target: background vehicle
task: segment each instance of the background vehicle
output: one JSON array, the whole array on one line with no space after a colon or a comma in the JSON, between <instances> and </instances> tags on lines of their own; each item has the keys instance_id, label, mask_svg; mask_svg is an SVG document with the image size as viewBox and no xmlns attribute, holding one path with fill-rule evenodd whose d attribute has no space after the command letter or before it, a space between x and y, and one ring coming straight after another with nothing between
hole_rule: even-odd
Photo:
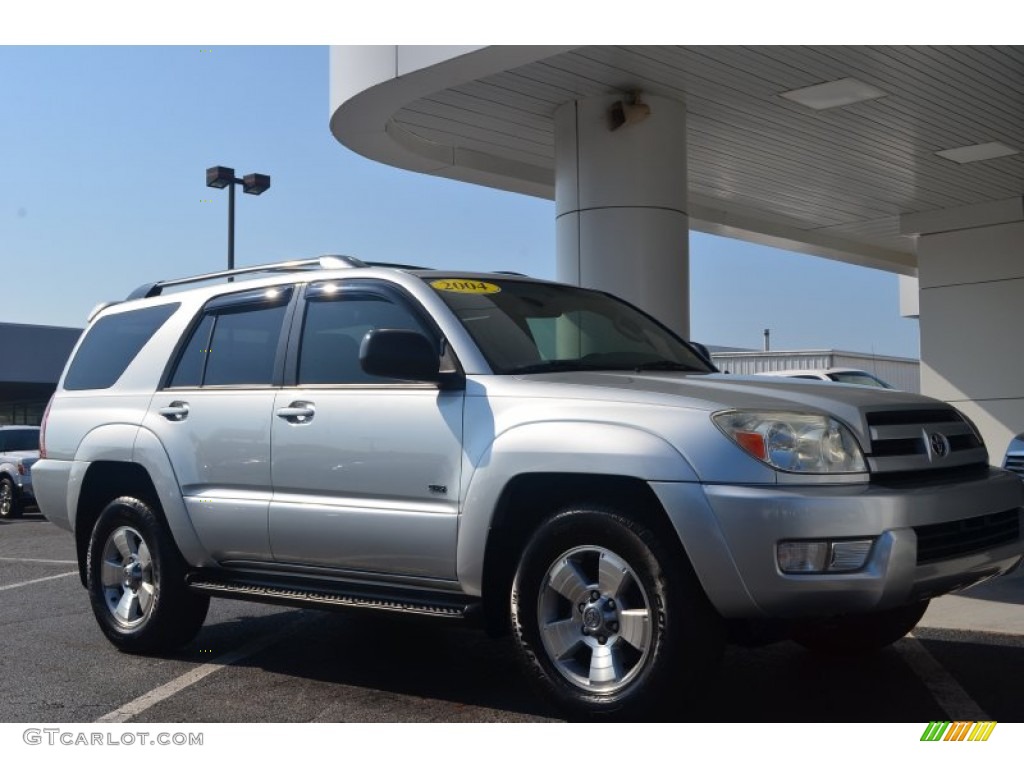
<instances>
[{"instance_id":1,"label":"background vehicle","mask_svg":"<svg viewBox=\"0 0 1024 768\"><path fill-rule=\"evenodd\" d=\"M1004 459L1003 467L1008 470L1017 473L1024 481L1024 434L1016 436L1010 443Z\"/></svg>"},{"instance_id":2,"label":"background vehicle","mask_svg":"<svg viewBox=\"0 0 1024 768\"><path fill-rule=\"evenodd\" d=\"M203 623L211 595L326 608L364 608L446 619L480 619L491 632L513 632L526 672L553 701L577 716L635 715L670 699L676 707L699 702L699 685L715 667L727 638L752 638L758 625L778 627L808 647L831 652L864 652L892 643L916 625L932 597L1014 569L1024 554L1020 525L1024 487L1014 475L988 466L988 453L970 422L949 405L904 392L719 374L695 349L635 307L601 292L505 274L464 274L366 265L352 258L329 257L232 272L255 279L194 287L221 274L148 285L95 315L73 354L44 418L43 457L34 468L37 498L47 519L75 533L81 577L101 629L115 646L130 652L165 652L191 640Z\"/></svg>"},{"instance_id":3,"label":"background vehicle","mask_svg":"<svg viewBox=\"0 0 1024 768\"><path fill-rule=\"evenodd\" d=\"M39 428L32 426L0 426L0 518L15 518L21 515L25 507L35 504L31 473L31 468L38 459Z\"/></svg>"},{"instance_id":4,"label":"background vehicle","mask_svg":"<svg viewBox=\"0 0 1024 768\"><path fill-rule=\"evenodd\" d=\"M827 381L865 386L870 386L888 389L894 389L891 385L871 373L859 369L845 368L831 368L827 369L814 369L761 372L756 375L796 378Z\"/></svg>"}]
</instances>

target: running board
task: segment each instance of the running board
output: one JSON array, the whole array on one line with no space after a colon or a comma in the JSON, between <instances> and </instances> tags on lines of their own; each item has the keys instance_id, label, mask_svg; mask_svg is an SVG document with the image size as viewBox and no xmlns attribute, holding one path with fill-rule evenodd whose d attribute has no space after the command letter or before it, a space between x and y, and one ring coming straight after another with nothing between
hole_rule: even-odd
<instances>
[{"instance_id":1,"label":"running board","mask_svg":"<svg viewBox=\"0 0 1024 768\"><path fill-rule=\"evenodd\" d=\"M215 597L281 604L296 607L327 609L365 609L442 618L457 619L469 618L475 613L479 601L460 595L420 591L406 593L395 590L373 592L363 586L333 585L327 587L272 583L261 583L256 580L225 578L219 574L215 577L200 572L188 575L186 582L191 591Z\"/></svg>"}]
</instances>

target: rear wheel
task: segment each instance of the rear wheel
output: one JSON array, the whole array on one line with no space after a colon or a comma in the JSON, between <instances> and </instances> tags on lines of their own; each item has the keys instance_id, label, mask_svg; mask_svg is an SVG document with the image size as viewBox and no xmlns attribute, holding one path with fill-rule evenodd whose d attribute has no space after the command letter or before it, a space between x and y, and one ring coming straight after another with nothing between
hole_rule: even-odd
<instances>
[{"instance_id":1,"label":"rear wheel","mask_svg":"<svg viewBox=\"0 0 1024 768\"><path fill-rule=\"evenodd\" d=\"M794 631L792 639L812 651L837 655L855 655L873 652L892 644L913 630L928 608L929 601L925 600L905 606L866 614L854 614L802 623Z\"/></svg>"},{"instance_id":2,"label":"rear wheel","mask_svg":"<svg viewBox=\"0 0 1024 768\"><path fill-rule=\"evenodd\" d=\"M87 557L87 585L94 614L106 637L121 650L140 653L170 651L190 641L203 625L210 598L189 592L185 584L185 565L169 534L149 504L137 498L121 497L109 503L98 518L90 539Z\"/></svg>"},{"instance_id":3,"label":"rear wheel","mask_svg":"<svg viewBox=\"0 0 1024 768\"><path fill-rule=\"evenodd\" d=\"M5 477L0 480L0 518L5 519L11 519L20 517L22 513L22 509L17 497L13 483L9 478Z\"/></svg>"},{"instance_id":4,"label":"rear wheel","mask_svg":"<svg viewBox=\"0 0 1024 768\"><path fill-rule=\"evenodd\" d=\"M720 620L707 601L687 563L683 563L645 526L610 509L581 508L566 510L543 524L535 533L521 558L512 591L512 623L520 654L532 677L546 694L571 715L583 717L618 716L646 716L663 702L670 704L663 714L675 719L720 657L723 642Z\"/></svg>"}]
</instances>

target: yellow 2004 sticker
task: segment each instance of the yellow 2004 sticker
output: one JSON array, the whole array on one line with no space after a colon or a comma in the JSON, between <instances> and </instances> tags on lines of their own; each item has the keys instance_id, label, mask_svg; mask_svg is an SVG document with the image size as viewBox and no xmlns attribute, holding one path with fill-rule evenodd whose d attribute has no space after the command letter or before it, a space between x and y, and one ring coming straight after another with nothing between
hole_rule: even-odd
<instances>
[{"instance_id":1,"label":"yellow 2004 sticker","mask_svg":"<svg viewBox=\"0 0 1024 768\"><path fill-rule=\"evenodd\" d=\"M430 285L437 290L465 294L491 294L500 292L501 288L494 284L487 282L475 280L459 279L443 279L431 282Z\"/></svg>"}]
</instances>

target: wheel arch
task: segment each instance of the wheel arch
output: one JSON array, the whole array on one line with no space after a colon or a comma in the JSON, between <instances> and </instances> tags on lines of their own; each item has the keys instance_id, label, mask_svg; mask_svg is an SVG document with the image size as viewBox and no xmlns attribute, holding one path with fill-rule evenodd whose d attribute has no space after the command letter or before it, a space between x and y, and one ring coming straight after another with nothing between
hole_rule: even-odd
<instances>
[{"instance_id":1,"label":"wheel arch","mask_svg":"<svg viewBox=\"0 0 1024 768\"><path fill-rule=\"evenodd\" d=\"M654 481L690 483L697 481L696 473L683 456L662 437L634 426L610 422L554 420L522 424L500 433L485 446L475 451L464 477L456 557L456 575L466 594L481 595L483 590L484 556L498 507L507 501L507 491L524 478L544 475L628 478L642 486Z\"/></svg>"},{"instance_id":2,"label":"wheel arch","mask_svg":"<svg viewBox=\"0 0 1024 768\"><path fill-rule=\"evenodd\" d=\"M174 472L166 452L156 436L147 429L133 430L134 444L128 456L119 455L117 459L102 458L86 462L76 457L76 464L85 469L76 487L77 492L72 508L80 575L84 581L85 554L92 529L104 506L118 496L138 494L151 504L186 562L194 566L216 564L202 545L188 516Z\"/></svg>"},{"instance_id":3,"label":"wheel arch","mask_svg":"<svg viewBox=\"0 0 1024 768\"><path fill-rule=\"evenodd\" d=\"M75 513L75 540L81 585L86 586L86 555L92 531L100 514L109 502L120 496L132 496L150 504L165 526L166 525L159 499L149 475L142 466L127 461L96 461L89 464L81 483Z\"/></svg>"},{"instance_id":4,"label":"wheel arch","mask_svg":"<svg viewBox=\"0 0 1024 768\"><path fill-rule=\"evenodd\" d=\"M484 621L487 631L493 635L505 634L509 626L509 594L518 561L533 533L548 519L571 506L613 509L644 524L658 533L659 537L684 562L688 562L687 554L658 498L644 479L626 475L558 472L534 472L514 476L505 486L497 502L485 546L481 579Z\"/></svg>"}]
</instances>

